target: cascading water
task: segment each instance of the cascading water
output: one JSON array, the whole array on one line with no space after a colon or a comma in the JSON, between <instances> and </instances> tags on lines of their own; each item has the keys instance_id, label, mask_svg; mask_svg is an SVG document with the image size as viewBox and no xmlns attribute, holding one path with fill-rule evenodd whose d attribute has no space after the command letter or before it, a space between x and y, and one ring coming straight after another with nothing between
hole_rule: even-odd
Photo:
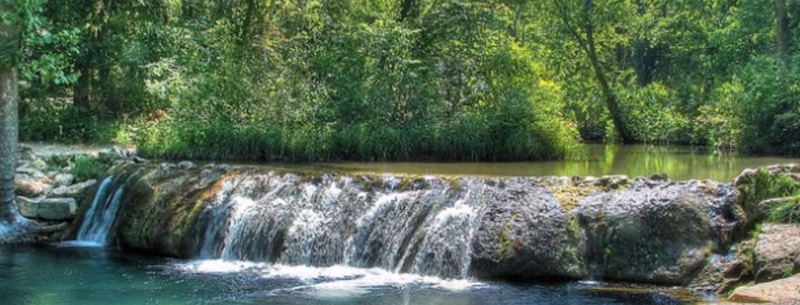
<instances>
[{"instance_id":1,"label":"cascading water","mask_svg":"<svg viewBox=\"0 0 800 305\"><path fill-rule=\"evenodd\" d=\"M531 178L460 178L317 174L277 174L258 167L231 169L209 166L177 170L169 166L129 166L102 182L79 230L78 240L103 244L112 236L120 246L215 263L257 263L261 265L379 269L383 272L454 279L479 278L555 278L632 280L668 284L685 282L702 263L710 244L726 240L724 230L731 222L726 213L734 201L726 190L731 186L699 181L678 182L612 177L585 180L553 177Z\"/></svg>"},{"instance_id":2,"label":"cascading water","mask_svg":"<svg viewBox=\"0 0 800 305\"><path fill-rule=\"evenodd\" d=\"M423 179L430 187L406 192L394 190L398 182L389 176L378 182L378 191L366 192L363 185L353 183L347 178L337 180L326 176L321 183L299 183L296 179L271 176L246 176L224 182L212 205L204 212L209 221L204 233L200 256L205 259L242 260L294 265L327 266L344 264L356 267L371 268L376 267L400 273L408 272L452 278L466 278L469 264L469 247L476 222L476 212L483 204L472 193L448 188L447 184L433 178Z\"/></svg>"},{"instance_id":3,"label":"cascading water","mask_svg":"<svg viewBox=\"0 0 800 305\"><path fill-rule=\"evenodd\" d=\"M89 242L101 245L105 245L109 236L109 232L115 220L119 207L124 195L124 185L116 189L112 189L113 181L113 177L109 177L104 179L96 194L90 207L85 216L77 235L77 240L83 242Z\"/></svg>"}]
</instances>

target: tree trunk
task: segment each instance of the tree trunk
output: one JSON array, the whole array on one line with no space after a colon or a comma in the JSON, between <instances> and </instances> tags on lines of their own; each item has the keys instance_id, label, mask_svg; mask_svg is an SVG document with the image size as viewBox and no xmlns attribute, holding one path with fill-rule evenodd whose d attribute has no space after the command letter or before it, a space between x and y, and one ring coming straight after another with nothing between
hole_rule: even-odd
<instances>
[{"instance_id":1,"label":"tree trunk","mask_svg":"<svg viewBox=\"0 0 800 305\"><path fill-rule=\"evenodd\" d=\"M73 88L73 106L78 109L85 110L91 110L91 69L89 64L83 62L79 59L76 65L76 70L80 74L78 79Z\"/></svg>"},{"instance_id":2,"label":"tree trunk","mask_svg":"<svg viewBox=\"0 0 800 305\"><path fill-rule=\"evenodd\" d=\"M594 26L591 20L591 13L593 4L593 0L584 0L584 15L585 20L583 27L586 36L584 50L587 52L597 79L605 99L607 108L611 116L615 128L623 143L632 143L634 140L624 121L622 112L619 106L619 103L614 93L611 89L606 78L604 70L597 56L593 32L594 32Z\"/></svg>"},{"instance_id":3,"label":"tree trunk","mask_svg":"<svg viewBox=\"0 0 800 305\"><path fill-rule=\"evenodd\" d=\"M18 98L17 75L15 70L10 67L0 67L0 156L4 156L0 160L0 222L10 222L14 221L17 213L17 209L15 201L15 187L14 178L18 154Z\"/></svg>"},{"instance_id":4,"label":"tree trunk","mask_svg":"<svg viewBox=\"0 0 800 305\"><path fill-rule=\"evenodd\" d=\"M785 73L789 71L790 65L790 41L789 22L786 7L786 0L775 0L776 16L777 38L778 57L780 62L782 72Z\"/></svg>"},{"instance_id":5,"label":"tree trunk","mask_svg":"<svg viewBox=\"0 0 800 305\"><path fill-rule=\"evenodd\" d=\"M652 79L652 71L653 55L650 46L650 40L643 36L638 32L633 42L633 62L637 78L637 82L640 87L644 87L651 83ZM638 0L637 3L638 7L637 12L640 17L646 16L647 8L645 0Z\"/></svg>"},{"instance_id":6,"label":"tree trunk","mask_svg":"<svg viewBox=\"0 0 800 305\"><path fill-rule=\"evenodd\" d=\"M14 66L16 62L16 57L19 53L19 46L17 33L10 23L0 22L0 71L0 222L14 222L18 211L15 201L15 184L14 179L18 154L18 89L17 76ZM13 11L8 3L0 2L0 11L5 12Z\"/></svg>"}]
</instances>

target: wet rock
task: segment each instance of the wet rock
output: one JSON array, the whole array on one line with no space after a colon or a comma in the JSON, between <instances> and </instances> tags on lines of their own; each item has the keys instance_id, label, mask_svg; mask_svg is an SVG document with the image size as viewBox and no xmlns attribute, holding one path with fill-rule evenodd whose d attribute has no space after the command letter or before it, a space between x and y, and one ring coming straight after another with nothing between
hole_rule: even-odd
<instances>
[{"instance_id":1,"label":"wet rock","mask_svg":"<svg viewBox=\"0 0 800 305\"><path fill-rule=\"evenodd\" d=\"M546 189L529 185L523 180L506 181L507 186L506 190L493 192L486 203L487 207L480 220L480 226L473 237L470 273L481 278L502 278L525 279L549 277L580 278L586 276L586 269L582 259L585 255L585 246L581 237L577 219L564 212L559 204Z\"/></svg>"},{"instance_id":2,"label":"wet rock","mask_svg":"<svg viewBox=\"0 0 800 305\"><path fill-rule=\"evenodd\" d=\"M195 165L193 162L189 161L183 161L179 163L178 166L180 169L185 170L191 169L195 167Z\"/></svg>"},{"instance_id":3,"label":"wet rock","mask_svg":"<svg viewBox=\"0 0 800 305\"><path fill-rule=\"evenodd\" d=\"M588 267L593 276L609 279L673 285L684 285L705 263L706 257L710 254L715 228L710 225L714 209L720 209L726 202L696 191L696 186L691 183L665 184L653 187L641 185L629 190L596 194L585 198L575 211L586 234Z\"/></svg>"},{"instance_id":4,"label":"wet rock","mask_svg":"<svg viewBox=\"0 0 800 305\"><path fill-rule=\"evenodd\" d=\"M138 156L134 156L132 159L133 162L139 164L143 164L147 162L147 160Z\"/></svg>"},{"instance_id":5,"label":"wet rock","mask_svg":"<svg viewBox=\"0 0 800 305\"><path fill-rule=\"evenodd\" d=\"M755 258L754 265L755 279L759 282L764 282L782 278L800 271L800 268L795 268L797 258L800 254L800 227L793 224L765 224L759 236L758 241L754 250Z\"/></svg>"},{"instance_id":6,"label":"wet rock","mask_svg":"<svg viewBox=\"0 0 800 305\"><path fill-rule=\"evenodd\" d=\"M77 204L74 198L55 198L33 199L22 197L17 197L17 200L20 212L24 217L32 219L39 219L53 221L69 220L74 218L77 210Z\"/></svg>"},{"instance_id":7,"label":"wet rock","mask_svg":"<svg viewBox=\"0 0 800 305\"><path fill-rule=\"evenodd\" d=\"M66 173L61 173L63 174L57 174L53 179L54 182L56 186L66 186L70 185L74 183L75 179L74 175Z\"/></svg>"},{"instance_id":8,"label":"wet rock","mask_svg":"<svg viewBox=\"0 0 800 305\"><path fill-rule=\"evenodd\" d=\"M232 170L233 169L232 166L231 166L227 164L218 164L220 165L216 165L215 169L224 172L228 172Z\"/></svg>"}]
</instances>

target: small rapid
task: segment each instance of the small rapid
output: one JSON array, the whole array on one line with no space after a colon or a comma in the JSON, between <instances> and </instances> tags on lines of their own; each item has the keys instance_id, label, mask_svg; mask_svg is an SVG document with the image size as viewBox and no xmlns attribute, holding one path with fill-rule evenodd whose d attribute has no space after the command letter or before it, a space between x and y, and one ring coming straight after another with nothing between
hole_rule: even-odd
<instances>
[{"instance_id":1,"label":"small rapid","mask_svg":"<svg viewBox=\"0 0 800 305\"><path fill-rule=\"evenodd\" d=\"M123 185L113 190L113 177L109 176L103 180L85 216L77 235L77 243L74 245L83 245L94 244L102 246L106 244L108 240L110 230L116 218L125 190Z\"/></svg>"}]
</instances>

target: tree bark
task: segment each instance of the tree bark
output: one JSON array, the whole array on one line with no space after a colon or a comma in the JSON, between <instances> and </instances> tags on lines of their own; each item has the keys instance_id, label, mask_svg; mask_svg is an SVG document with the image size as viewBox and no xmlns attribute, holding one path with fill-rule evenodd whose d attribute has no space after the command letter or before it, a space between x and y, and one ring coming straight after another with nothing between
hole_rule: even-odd
<instances>
[{"instance_id":1,"label":"tree bark","mask_svg":"<svg viewBox=\"0 0 800 305\"><path fill-rule=\"evenodd\" d=\"M18 211L15 201L15 185L14 178L18 154L18 87L16 71L14 67L18 53L19 42L15 28L9 23L0 23L0 43L2 47L0 56L4 57L0 63L0 222L15 222ZM11 11L11 7L0 2L0 10L7 12Z\"/></svg>"},{"instance_id":2,"label":"tree bark","mask_svg":"<svg viewBox=\"0 0 800 305\"><path fill-rule=\"evenodd\" d=\"M634 39L633 44L633 62L637 78L637 82L640 87L646 86L652 82L652 70L653 56L649 39L638 33ZM645 0L637 0L637 12L640 17L647 15L647 6Z\"/></svg>"},{"instance_id":3,"label":"tree bark","mask_svg":"<svg viewBox=\"0 0 800 305\"><path fill-rule=\"evenodd\" d=\"M781 67L782 72L784 73L788 72L791 64L790 53L790 39L789 22L786 7L786 0L775 0L777 36L777 41L778 57Z\"/></svg>"},{"instance_id":4,"label":"tree bark","mask_svg":"<svg viewBox=\"0 0 800 305\"><path fill-rule=\"evenodd\" d=\"M90 110L91 100L91 68L88 64L79 59L76 65L76 71L78 71L80 75L77 81L73 87L73 107L84 110Z\"/></svg>"},{"instance_id":5,"label":"tree bark","mask_svg":"<svg viewBox=\"0 0 800 305\"><path fill-rule=\"evenodd\" d=\"M8 67L0 67L0 157L0 199L0 222L11 222L15 220L17 212L15 200L15 187L14 178L18 154L18 98L17 75L15 69Z\"/></svg>"},{"instance_id":6,"label":"tree bark","mask_svg":"<svg viewBox=\"0 0 800 305\"><path fill-rule=\"evenodd\" d=\"M553 0L560 18L583 51L586 53L589 58L597 80L600 86L608 110L615 128L623 143L630 143L635 142L632 134L625 123L619 103L605 76L605 72L598 58L594 38L594 25L592 20L593 0L584 0L583 5L583 16L579 25L584 34L581 34L577 28L573 26L569 13L569 9L561 0Z\"/></svg>"},{"instance_id":7,"label":"tree bark","mask_svg":"<svg viewBox=\"0 0 800 305\"><path fill-rule=\"evenodd\" d=\"M615 128L623 143L630 143L634 141L632 135L625 124L618 100L609 85L603 68L599 61L596 50L593 32L593 24L587 23L584 28L586 35L586 50L590 59L592 66L604 97ZM585 0L586 10L590 10L592 0Z\"/></svg>"}]
</instances>

